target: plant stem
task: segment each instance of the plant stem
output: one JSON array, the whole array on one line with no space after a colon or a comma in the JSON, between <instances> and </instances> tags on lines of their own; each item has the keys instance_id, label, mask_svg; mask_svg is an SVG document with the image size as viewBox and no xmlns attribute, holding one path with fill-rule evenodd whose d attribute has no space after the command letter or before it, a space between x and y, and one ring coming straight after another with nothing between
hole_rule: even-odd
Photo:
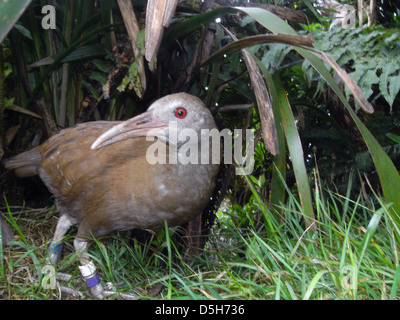
<instances>
[{"instance_id":1,"label":"plant stem","mask_svg":"<svg viewBox=\"0 0 400 320\"><path fill-rule=\"evenodd\" d=\"M29 23L31 27L31 34L34 42L35 52L38 60L44 59L44 55L42 51L41 32L45 31L44 30L39 28L37 22L37 21L33 7L34 6L30 6L27 11L29 19ZM46 78L46 81L43 81L44 97L45 95L46 102L51 103L51 91L50 89L48 81L47 83L48 78ZM44 67L40 67L40 75L43 79L45 75L45 71Z\"/></svg>"},{"instance_id":2,"label":"plant stem","mask_svg":"<svg viewBox=\"0 0 400 320\"><path fill-rule=\"evenodd\" d=\"M67 99L68 83L69 79L68 75L69 71L69 64L64 62L62 70L62 77L61 96L59 106L59 114L58 123L61 127L65 127L67 108ZM65 40L68 46L71 44L72 32L73 27L74 11L74 2L70 2L72 3L68 3L68 8L66 21L65 32ZM74 110L74 106L73 107Z\"/></svg>"},{"instance_id":3,"label":"plant stem","mask_svg":"<svg viewBox=\"0 0 400 320\"><path fill-rule=\"evenodd\" d=\"M5 79L4 70L5 72L4 64L3 47L0 43L0 134L1 142L0 147L1 145L5 153L5 151L6 146L5 141L4 111L5 107L4 90L4 83ZM0 151L1 153L1 148Z\"/></svg>"}]
</instances>

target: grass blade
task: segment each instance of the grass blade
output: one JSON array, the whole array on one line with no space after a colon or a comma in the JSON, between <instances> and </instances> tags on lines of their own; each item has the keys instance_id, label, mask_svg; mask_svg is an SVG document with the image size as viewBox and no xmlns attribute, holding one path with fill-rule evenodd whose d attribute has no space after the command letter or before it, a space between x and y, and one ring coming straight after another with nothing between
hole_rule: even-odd
<instances>
[{"instance_id":1,"label":"grass blade","mask_svg":"<svg viewBox=\"0 0 400 320\"><path fill-rule=\"evenodd\" d=\"M393 284L390 295L392 298L396 298L396 294L398 289L400 278L400 267L399 265L396 269L395 275L393 280Z\"/></svg>"},{"instance_id":2,"label":"grass blade","mask_svg":"<svg viewBox=\"0 0 400 320\"><path fill-rule=\"evenodd\" d=\"M318 282L323 275L329 271L327 270L321 270L314 276L309 285L307 289L303 298L305 300L309 300L309 299L315 288Z\"/></svg>"},{"instance_id":3,"label":"grass blade","mask_svg":"<svg viewBox=\"0 0 400 320\"><path fill-rule=\"evenodd\" d=\"M382 208L375 213L374 213L370 221L365 235L361 246L360 247L359 256L360 256L358 264L360 265L361 263L367 248L379 224L380 220L382 216L381 213L383 208Z\"/></svg>"}]
</instances>

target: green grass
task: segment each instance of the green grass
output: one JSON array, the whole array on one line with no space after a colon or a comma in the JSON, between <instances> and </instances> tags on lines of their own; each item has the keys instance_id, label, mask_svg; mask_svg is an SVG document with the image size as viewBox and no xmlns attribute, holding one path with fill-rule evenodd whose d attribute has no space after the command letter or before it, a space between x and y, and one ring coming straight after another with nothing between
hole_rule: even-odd
<instances>
[{"instance_id":1,"label":"green grass","mask_svg":"<svg viewBox=\"0 0 400 320\"><path fill-rule=\"evenodd\" d=\"M224 212L219 212L218 224L214 227L202 254L191 257L179 255L170 237L159 235L151 246L129 245L124 233L113 235L103 241L94 241L91 246L90 253L97 266L103 282L124 283L119 291L133 293L147 299L279 299L283 300L324 299L364 300L399 299L400 295L398 288L400 276L397 238L400 232L393 222L386 206L379 198L370 199L370 208L361 196L354 200L317 187L314 191L314 202L316 218L316 231L304 230L301 208L293 195L289 194L287 204L279 209L281 221L279 225L272 217L266 224L264 217L271 214L266 206L260 204L260 197L252 197L245 207L227 206ZM46 209L38 210L6 208L3 212L16 231L13 243L0 251L0 299L61 299L58 290L43 289L39 284L43 278L41 272L57 218ZM83 291L85 300L90 298L78 270L72 243L74 229L69 233L58 268L72 275L72 280L61 284ZM62 296L62 298L74 299L74 297Z\"/></svg>"}]
</instances>

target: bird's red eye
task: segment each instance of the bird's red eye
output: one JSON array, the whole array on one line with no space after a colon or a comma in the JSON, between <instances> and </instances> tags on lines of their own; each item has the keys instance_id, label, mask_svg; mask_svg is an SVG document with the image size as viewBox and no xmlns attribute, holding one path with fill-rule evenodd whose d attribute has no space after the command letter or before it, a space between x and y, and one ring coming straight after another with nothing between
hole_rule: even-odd
<instances>
[{"instance_id":1,"label":"bird's red eye","mask_svg":"<svg viewBox=\"0 0 400 320\"><path fill-rule=\"evenodd\" d=\"M187 113L186 109L182 107L180 107L175 110L175 116L180 119L182 119L186 117Z\"/></svg>"}]
</instances>

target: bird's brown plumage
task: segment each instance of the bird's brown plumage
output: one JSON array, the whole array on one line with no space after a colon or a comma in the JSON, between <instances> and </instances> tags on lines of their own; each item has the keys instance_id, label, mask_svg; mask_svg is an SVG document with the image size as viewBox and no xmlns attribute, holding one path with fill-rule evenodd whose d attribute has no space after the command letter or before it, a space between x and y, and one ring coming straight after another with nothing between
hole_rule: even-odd
<instances>
[{"instance_id":1,"label":"bird's brown plumage","mask_svg":"<svg viewBox=\"0 0 400 320\"><path fill-rule=\"evenodd\" d=\"M71 225L78 224L77 237L74 242L81 265L81 271L88 284L94 297L103 298L103 291L93 264L88 257L86 239L91 236L100 237L115 231L138 228L155 229L163 226L165 220L171 226L183 224L191 220L202 211L208 202L212 193L219 165L211 163L211 145L209 151L210 163L200 163L201 148L198 149L199 164L168 163L169 148L176 150L177 145L172 144L169 139L168 122L176 121L178 131L187 128L194 129L200 135L201 129L216 129L215 123L211 114L198 98L184 93L180 93L167 96L158 100L143 114L124 122L114 122L102 121L79 124L63 130L36 148L7 160L4 164L6 168L15 170L17 175L24 176L38 174L55 197L61 217L58 223L49 255L49 261L54 264L58 260L59 252L58 245ZM147 157L148 148L156 141L147 141L145 137L151 130L153 138L156 137L169 147L158 149L158 157L165 155L167 163L150 164ZM182 118L175 112L180 108L185 108L187 115Z\"/></svg>"},{"instance_id":2,"label":"bird's brown plumage","mask_svg":"<svg viewBox=\"0 0 400 320\"><path fill-rule=\"evenodd\" d=\"M89 148L99 136L121 122L98 121L80 124L63 130L35 149L16 156L6 162L6 168L22 171L21 175L38 174L46 185L55 196L59 210L79 224L78 236L86 237L92 234L97 237L102 236L114 231L135 228L156 228L162 226L165 219L171 225L178 225L188 222L201 212L207 203L212 192L218 165L208 164L149 164L145 156L148 148L155 141L146 141L145 137L130 138L95 150ZM185 99L193 99L198 104L197 98L184 94L175 94L167 100L183 98L181 105L185 108ZM212 120L208 129L216 128ZM168 148L166 148L166 158L168 159Z\"/></svg>"}]
</instances>

